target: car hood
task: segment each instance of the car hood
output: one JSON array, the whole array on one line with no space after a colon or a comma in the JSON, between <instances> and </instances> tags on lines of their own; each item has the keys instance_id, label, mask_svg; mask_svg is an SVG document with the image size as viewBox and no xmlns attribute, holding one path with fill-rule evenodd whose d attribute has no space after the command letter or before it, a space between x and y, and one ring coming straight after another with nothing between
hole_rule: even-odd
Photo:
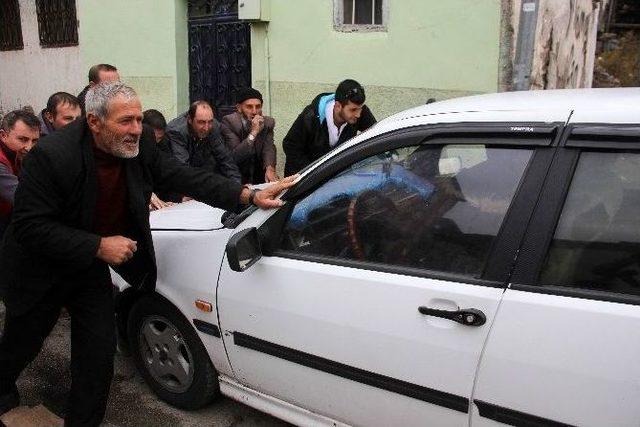
<instances>
[{"instance_id":1,"label":"car hood","mask_svg":"<svg viewBox=\"0 0 640 427\"><path fill-rule=\"evenodd\" d=\"M155 211L150 213L150 225L152 230L176 230L205 231L223 228L221 218L225 211L221 209L215 208L200 202L193 200Z\"/></svg>"}]
</instances>

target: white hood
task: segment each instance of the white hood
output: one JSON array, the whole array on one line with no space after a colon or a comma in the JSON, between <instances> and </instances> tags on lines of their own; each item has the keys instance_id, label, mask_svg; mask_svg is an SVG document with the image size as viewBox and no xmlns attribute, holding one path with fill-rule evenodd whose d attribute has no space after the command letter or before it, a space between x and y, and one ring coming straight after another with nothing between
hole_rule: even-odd
<instances>
[{"instance_id":1,"label":"white hood","mask_svg":"<svg viewBox=\"0 0 640 427\"><path fill-rule=\"evenodd\" d=\"M173 206L154 211L150 213L150 225L152 230L210 230L219 229L223 227L221 220L224 210L212 207L197 201L193 200L188 202L177 204Z\"/></svg>"}]
</instances>

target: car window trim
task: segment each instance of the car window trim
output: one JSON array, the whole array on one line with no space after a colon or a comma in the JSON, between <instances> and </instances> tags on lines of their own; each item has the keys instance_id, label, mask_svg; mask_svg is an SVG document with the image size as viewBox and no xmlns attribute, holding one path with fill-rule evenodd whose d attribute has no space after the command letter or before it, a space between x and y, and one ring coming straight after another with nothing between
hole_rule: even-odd
<instances>
[{"instance_id":1,"label":"car window trim","mask_svg":"<svg viewBox=\"0 0 640 427\"><path fill-rule=\"evenodd\" d=\"M533 285L538 277L546 256L548 248L553 237L579 158L579 150L560 148L552 160L551 166L541 190L530 221L518 252L518 257L510 280L512 283Z\"/></svg>"},{"instance_id":2,"label":"car window trim","mask_svg":"<svg viewBox=\"0 0 640 427\"><path fill-rule=\"evenodd\" d=\"M379 135L331 158L302 178L300 182L283 196L283 201L294 200L304 195L332 176L359 160L390 150L413 145L426 144L439 144L431 140L450 137L463 139L458 144L465 144L464 140L475 140L467 143L478 145L477 139L483 137L493 138L497 142L488 145L513 145L519 147L549 146L556 140L555 136L564 125L558 122L551 123L531 122L492 122L488 123L466 122L422 125L405 128L401 130L395 130ZM515 138L521 138L516 143ZM503 139L501 144L498 137Z\"/></svg>"},{"instance_id":3,"label":"car window trim","mask_svg":"<svg viewBox=\"0 0 640 427\"><path fill-rule=\"evenodd\" d=\"M605 141L617 141L622 142L626 141L632 143L640 140L640 124L623 124L601 123L578 123L570 123L571 136L567 142L567 146L572 146L571 143L580 140Z\"/></svg>"},{"instance_id":4,"label":"car window trim","mask_svg":"<svg viewBox=\"0 0 640 427\"><path fill-rule=\"evenodd\" d=\"M545 285L533 284L533 285L513 283L509 285L509 289L526 292L567 297L606 302L617 303L640 306L640 295L636 295L595 290L581 288L567 287L555 285Z\"/></svg>"}]
</instances>

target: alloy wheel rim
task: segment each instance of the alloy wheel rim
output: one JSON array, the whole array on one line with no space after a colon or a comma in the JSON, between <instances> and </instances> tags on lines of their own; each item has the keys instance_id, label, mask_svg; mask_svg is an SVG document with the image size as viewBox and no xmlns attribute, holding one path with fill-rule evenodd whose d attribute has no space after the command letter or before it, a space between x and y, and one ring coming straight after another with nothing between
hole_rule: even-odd
<instances>
[{"instance_id":1,"label":"alloy wheel rim","mask_svg":"<svg viewBox=\"0 0 640 427\"><path fill-rule=\"evenodd\" d=\"M166 389L175 393L182 393L189 389L193 382L194 370L194 362L192 353L178 329L167 319L161 316L148 316L143 321L138 334L138 342L141 358L151 376Z\"/></svg>"}]
</instances>

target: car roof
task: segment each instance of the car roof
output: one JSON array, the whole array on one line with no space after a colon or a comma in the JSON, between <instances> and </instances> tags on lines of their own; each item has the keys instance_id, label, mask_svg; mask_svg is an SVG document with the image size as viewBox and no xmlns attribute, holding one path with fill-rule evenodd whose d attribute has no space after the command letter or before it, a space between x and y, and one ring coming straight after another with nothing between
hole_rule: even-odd
<instances>
[{"instance_id":1,"label":"car roof","mask_svg":"<svg viewBox=\"0 0 640 427\"><path fill-rule=\"evenodd\" d=\"M526 111L530 113L533 121L537 121L537 117L545 117L539 113L546 111L600 111L603 115L602 122L608 122L606 116L611 116L607 112L622 108L635 110L636 114L635 123L640 120L637 115L640 111L640 88L603 88L599 89L577 89L541 90L506 92L455 98L429 104L410 109L392 116L386 120L397 121L415 117L423 117L438 114L455 114L476 112L503 111L521 112Z\"/></svg>"},{"instance_id":2,"label":"car roof","mask_svg":"<svg viewBox=\"0 0 640 427\"><path fill-rule=\"evenodd\" d=\"M640 124L640 88L628 88L566 89L505 92L454 98L424 105L409 109L386 118L330 152L304 173L309 172L326 159L375 136L405 128L441 123L489 123L493 122L506 123L613 123Z\"/></svg>"}]
</instances>

